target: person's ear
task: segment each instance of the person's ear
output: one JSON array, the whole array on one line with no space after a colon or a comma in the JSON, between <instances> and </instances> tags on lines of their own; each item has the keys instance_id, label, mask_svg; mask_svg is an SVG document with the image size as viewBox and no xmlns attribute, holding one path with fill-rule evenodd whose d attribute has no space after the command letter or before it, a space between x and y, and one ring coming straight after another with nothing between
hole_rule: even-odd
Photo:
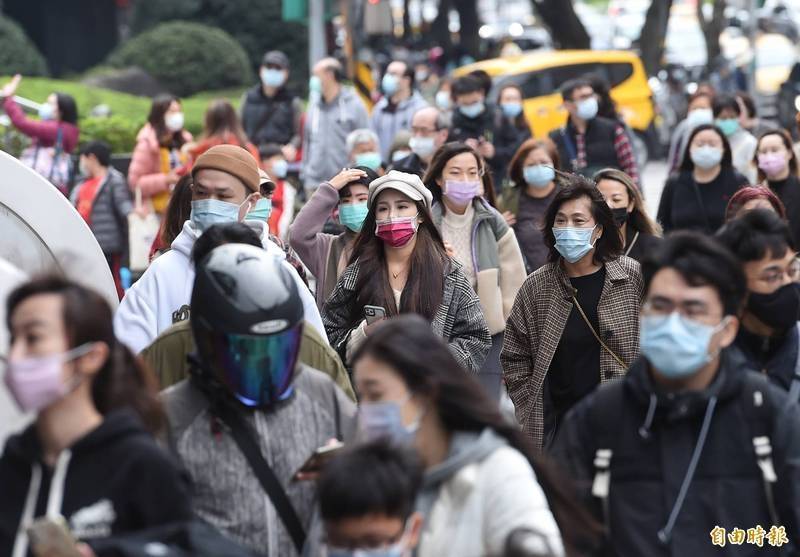
<instances>
[{"instance_id":1,"label":"person's ear","mask_svg":"<svg viewBox=\"0 0 800 557\"><path fill-rule=\"evenodd\" d=\"M737 316L729 315L724 318L727 319L726 325L718 332L718 349L724 349L731 345L734 341L738 333L740 321Z\"/></svg>"},{"instance_id":2,"label":"person's ear","mask_svg":"<svg viewBox=\"0 0 800 557\"><path fill-rule=\"evenodd\" d=\"M409 516L407 523L408 539L407 549L415 549L419 542L424 521L423 516L420 512L415 512Z\"/></svg>"},{"instance_id":3,"label":"person's ear","mask_svg":"<svg viewBox=\"0 0 800 557\"><path fill-rule=\"evenodd\" d=\"M109 357L110 351L109 346L103 342L95 342L87 353L75 360L76 370L83 375L88 376L95 376L105 364Z\"/></svg>"},{"instance_id":4,"label":"person's ear","mask_svg":"<svg viewBox=\"0 0 800 557\"><path fill-rule=\"evenodd\" d=\"M603 229L602 225L597 225L597 227L595 231L595 236L594 240L595 242L601 238L603 234Z\"/></svg>"}]
</instances>

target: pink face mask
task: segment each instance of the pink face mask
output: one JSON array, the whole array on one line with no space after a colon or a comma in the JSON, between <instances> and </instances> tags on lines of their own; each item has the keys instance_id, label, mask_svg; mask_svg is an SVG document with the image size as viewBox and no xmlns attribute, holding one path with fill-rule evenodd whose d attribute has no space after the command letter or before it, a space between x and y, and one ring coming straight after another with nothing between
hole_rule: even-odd
<instances>
[{"instance_id":1,"label":"pink face mask","mask_svg":"<svg viewBox=\"0 0 800 557\"><path fill-rule=\"evenodd\" d=\"M376 222L376 229L375 234L388 245L395 248L401 247L407 244L417 231L418 223L417 219L418 215L408 217L398 217Z\"/></svg>"},{"instance_id":2,"label":"pink face mask","mask_svg":"<svg viewBox=\"0 0 800 557\"><path fill-rule=\"evenodd\" d=\"M786 156L782 153L767 153L758 155L758 165L761 170L769 176L773 176L779 174L786 169L787 164Z\"/></svg>"},{"instance_id":3,"label":"pink face mask","mask_svg":"<svg viewBox=\"0 0 800 557\"><path fill-rule=\"evenodd\" d=\"M462 181L446 180L445 183L444 195L457 204L462 206L470 204L473 199L479 195L481 181Z\"/></svg>"},{"instance_id":4,"label":"pink face mask","mask_svg":"<svg viewBox=\"0 0 800 557\"><path fill-rule=\"evenodd\" d=\"M5 377L5 383L16 402L23 412L37 412L63 397L76 388L80 381L68 383L63 382L62 372L63 364L73 360L87 353L92 349L93 343L86 343L67 352L40 357L25 358L8 361Z\"/></svg>"}]
</instances>

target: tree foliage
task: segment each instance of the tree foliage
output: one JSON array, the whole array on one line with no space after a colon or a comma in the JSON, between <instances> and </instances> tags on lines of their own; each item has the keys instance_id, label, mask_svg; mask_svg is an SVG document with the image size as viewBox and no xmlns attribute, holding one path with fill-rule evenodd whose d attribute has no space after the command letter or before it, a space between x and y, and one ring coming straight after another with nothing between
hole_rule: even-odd
<instances>
[{"instance_id":1,"label":"tree foliage","mask_svg":"<svg viewBox=\"0 0 800 557\"><path fill-rule=\"evenodd\" d=\"M47 66L45 60L36 47L19 25L9 18L0 16L0 74L12 75L18 73L26 75L41 76L48 75Z\"/></svg>"},{"instance_id":2,"label":"tree foliage","mask_svg":"<svg viewBox=\"0 0 800 557\"><path fill-rule=\"evenodd\" d=\"M197 23L174 21L162 24L138 35L121 46L108 57L107 65L118 68L135 66L142 68L175 94L182 96L190 95L197 92L244 85L252 81L252 73L247 55L238 42L222 30Z\"/></svg>"}]
</instances>

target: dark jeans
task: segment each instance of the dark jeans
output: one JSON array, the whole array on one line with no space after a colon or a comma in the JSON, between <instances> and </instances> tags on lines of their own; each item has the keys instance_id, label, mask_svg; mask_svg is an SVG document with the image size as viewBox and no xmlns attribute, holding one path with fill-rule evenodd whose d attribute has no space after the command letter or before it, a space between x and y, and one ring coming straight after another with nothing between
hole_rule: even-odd
<instances>
[{"instance_id":1,"label":"dark jeans","mask_svg":"<svg viewBox=\"0 0 800 557\"><path fill-rule=\"evenodd\" d=\"M484 363L477 377L494 401L499 401L500 397L502 380L502 370L500 362L500 353L502 348L504 333L500 332L492 337L492 345Z\"/></svg>"}]
</instances>

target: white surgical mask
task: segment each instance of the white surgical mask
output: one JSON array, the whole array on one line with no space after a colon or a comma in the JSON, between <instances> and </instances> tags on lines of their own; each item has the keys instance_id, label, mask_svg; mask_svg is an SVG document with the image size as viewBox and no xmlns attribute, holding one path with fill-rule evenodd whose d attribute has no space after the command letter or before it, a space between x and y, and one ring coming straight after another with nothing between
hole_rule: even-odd
<instances>
[{"instance_id":1,"label":"white surgical mask","mask_svg":"<svg viewBox=\"0 0 800 557\"><path fill-rule=\"evenodd\" d=\"M173 112L175 113L170 113L165 116L165 124L168 129L173 132L177 132L183 129L184 125L184 114L181 112Z\"/></svg>"}]
</instances>

